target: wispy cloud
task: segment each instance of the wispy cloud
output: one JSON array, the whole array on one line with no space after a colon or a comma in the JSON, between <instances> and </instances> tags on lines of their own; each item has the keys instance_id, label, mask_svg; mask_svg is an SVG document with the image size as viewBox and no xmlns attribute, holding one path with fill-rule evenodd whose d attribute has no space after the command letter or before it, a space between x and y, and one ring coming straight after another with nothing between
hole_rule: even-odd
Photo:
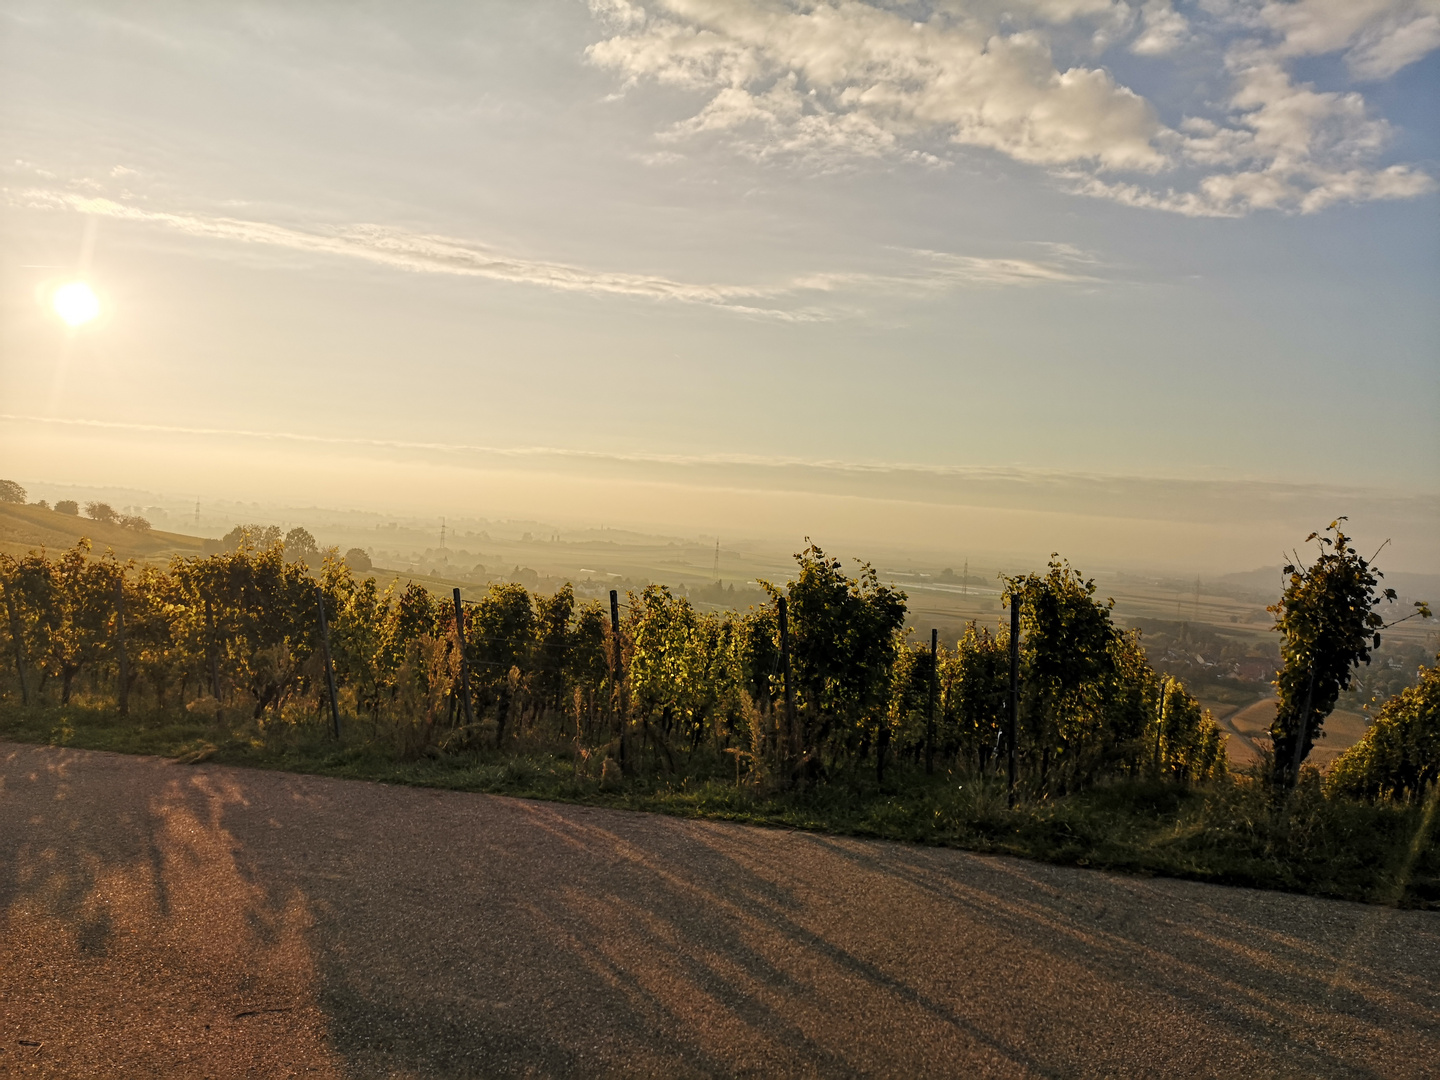
<instances>
[{"instance_id":1,"label":"wispy cloud","mask_svg":"<svg viewBox=\"0 0 1440 1080\"><path fill-rule=\"evenodd\" d=\"M1046 285L1099 285L1111 281L1094 273L1096 261L1066 245L1045 244L1048 257L1039 259L969 256L921 249L902 252L916 268L915 272L898 274L822 272L796 279L796 287L826 292L863 290L873 293L913 294L917 291L938 292L959 288L998 288Z\"/></svg>"},{"instance_id":2,"label":"wispy cloud","mask_svg":"<svg viewBox=\"0 0 1440 1080\"><path fill-rule=\"evenodd\" d=\"M972 256L925 251L908 253L908 267L899 273L814 273L767 284L716 284L685 282L661 276L595 269L503 253L474 242L373 224L307 229L236 218L157 210L83 192L31 188L5 192L10 204L35 209L76 212L159 227L201 239L276 247L304 253L361 260L402 271L468 276L519 285L591 294L705 305L736 313L792 321L819 321L843 316L848 309L804 302L820 294L862 296L982 286L993 287L1093 283L1101 279L1077 271L1078 252L1064 245L1048 245L1049 258L1029 259Z\"/></svg>"},{"instance_id":3,"label":"wispy cloud","mask_svg":"<svg viewBox=\"0 0 1440 1080\"><path fill-rule=\"evenodd\" d=\"M0 422L161 435L252 440L262 442L286 442L324 446L431 452L455 455L478 455L507 459L565 459L583 461L684 466L737 465L776 468L799 467L825 471L884 475L899 471L948 476L1045 480L1049 478L1080 475L1051 470L850 461L732 453L696 454L602 451L546 446L506 446L487 444L322 435L302 432L158 424L81 418L0 413Z\"/></svg>"},{"instance_id":4,"label":"wispy cloud","mask_svg":"<svg viewBox=\"0 0 1440 1080\"><path fill-rule=\"evenodd\" d=\"M508 255L481 245L439 235L414 233L380 225L358 224L326 230L303 230L259 221L152 210L101 197L59 191L31 189L13 193L10 201L30 208L65 210L157 226L199 238L283 248L303 253L358 259L403 271L478 277L508 283L568 291L710 305L742 313L790 319L823 318L819 312L767 308L753 302L788 295L793 289L690 283L659 276L589 269L575 265Z\"/></svg>"}]
</instances>

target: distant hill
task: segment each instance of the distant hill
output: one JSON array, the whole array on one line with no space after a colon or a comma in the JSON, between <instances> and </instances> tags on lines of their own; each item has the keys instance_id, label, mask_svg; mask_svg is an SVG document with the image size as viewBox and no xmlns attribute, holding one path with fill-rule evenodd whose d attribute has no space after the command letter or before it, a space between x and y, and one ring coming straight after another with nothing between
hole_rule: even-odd
<instances>
[{"instance_id":1,"label":"distant hill","mask_svg":"<svg viewBox=\"0 0 1440 1080\"><path fill-rule=\"evenodd\" d=\"M203 555L203 538L155 530L142 532L30 505L0 504L0 550L13 556L23 555L32 549L44 547L52 553L71 547L82 537L90 538L97 556L109 548L121 559L133 558L149 562L165 562L174 554Z\"/></svg>"},{"instance_id":2,"label":"distant hill","mask_svg":"<svg viewBox=\"0 0 1440 1080\"><path fill-rule=\"evenodd\" d=\"M1245 572L1228 574L1218 579L1222 583L1253 591L1257 594L1269 597L1268 603L1279 597L1285 586L1285 581L1281 565L1276 565ZM1422 598L1434 603L1440 602L1440 574L1425 574L1401 572L1386 572L1383 585L1396 589L1403 598ZM1383 570L1384 561L1383 556L1378 561Z\"/></svg>"},{"instance_id":3,"label":"distant hill","mask_svg":"<svg viewBox=\"0 0 1440 1080\"><path fill-rule=\"evenodd\" d=\"M1277 564L1249 571L1226 574L1217 579L1220 583L1251 590L1258 594L1278 596L1283 589L1285 584L1281 566Z\"/></svg>"}]
</instances>

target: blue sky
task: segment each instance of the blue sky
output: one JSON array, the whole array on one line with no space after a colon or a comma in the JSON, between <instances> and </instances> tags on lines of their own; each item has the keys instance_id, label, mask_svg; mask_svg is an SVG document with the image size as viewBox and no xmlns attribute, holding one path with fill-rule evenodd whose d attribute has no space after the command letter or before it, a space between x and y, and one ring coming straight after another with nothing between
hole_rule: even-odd
<instances>
[{"instance_id":1,"label":"blue sky","mask_svg":"<svg viewBox=\"0 0 1440 1080\"><path fill-rule=\"evenodd\" d=\"M1397 536L1398 559L1414 570L1440 565L1436 476L1440 474L1440 212L1440 4L1430 0L1030 0L887 4L691 0L454 5L58 5L12 1L0 7L0 244L0 450L20 477L404 508L639 522L786 535L831 528L862 539L929 530L1038 551L1083 544L1098 555L1136 519L1152 523L1117 558L1209 557L1236 569L1345 511ZM101 296L102 318L72 332L47 310L48 289L79 276ZM1212 481L1236 481L1232 529L1215 523ZM989 514L1019 508L1041 516L1001 528ZM1154 499L1156 481L1195 498ZM1099 477L1117 494L1088 507ZM758 510L788 492L790 510Z\"/></svg>"}]
</instances>

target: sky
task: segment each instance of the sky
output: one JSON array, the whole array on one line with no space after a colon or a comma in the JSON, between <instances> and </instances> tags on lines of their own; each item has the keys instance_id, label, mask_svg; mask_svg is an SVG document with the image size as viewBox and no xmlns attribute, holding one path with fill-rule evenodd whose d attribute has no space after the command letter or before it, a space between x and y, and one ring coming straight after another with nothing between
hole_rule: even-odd
<instances>
[{"instance_id":1,"label":"sky","mask_svg":"<svg viewBox=\"0 0 1440 1080\"><path fill-rule=\"evenodd\" d=\"M931 3L561 0L476 4L0 3L0 472L23 482L112 484L172 493L406 512L533 516L554 521L1041 555L1056 549L1103 564L1239 570L1267 563L1342 512L1362 539L1391 537L1395 569L1440 568L1440 0L939 0ZM72 329L52 309L55 289L75 280L94 289L100 316Z\"/></svg>"}]
</instances>

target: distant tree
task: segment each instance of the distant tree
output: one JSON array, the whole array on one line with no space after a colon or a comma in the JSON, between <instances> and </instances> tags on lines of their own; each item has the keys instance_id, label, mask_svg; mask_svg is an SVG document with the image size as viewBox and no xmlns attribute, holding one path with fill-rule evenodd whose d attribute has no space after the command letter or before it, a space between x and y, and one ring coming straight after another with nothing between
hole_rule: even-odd
<instances>
[{"instance_id":1,"label":"distant tree","mask_svg":"<svg viewBox=\"0 0 1440 1080\"><path fill-rule=\"evenodd\" d=\"M318 545L313 535L307 530L299 525L287 531L284 540L285 553L293 558L305 559L318 555Z\"/></svg>"},{"instance_id":2,"label":"distant tree","mask_svg":"<svg viewBox=\"0 0 1440 1080\"><path fill-rule=\"evenodd\" d=\"M34 505L42 509L50 509L48 501L44 499L39 499Z\"/></svg>"},{"instance_id":3,"label":"distant tree","mask_svg":"<svg viewBox=\"0 0 1440 1080\"><path fill-rule=\"evenodd\" d=\"M26 490L16 482L11 480L0 480L0 503L24 504L27 496Z\"/></svg>"},{"instance_id":4,"label":"distant tree","mask_svg":"<svg viewBox=\"0 0 1440 1080\"><path fill-rule=\"evenodd\" d=\"M116 518L116 523L125 528L138 532L148 532L151 528L151 524L145 517L138 515L123 515Z\"/></svg>"},{"instance_id":5,"label":"distant tree","mask_svg":"<svg viewBox=\"0 0 1440 1080\"><path fill-rule=\"evenodd\" d=\"M242 549L264 550L283 542L282 534L277 526L261 526L257 524L236 525L220 542L224 551L234 551Z\"/></svg>"},{"instance_id":6,"label":"distant tree","mask_svg":"<svg viewBox=\"0 0 1440 1080\"><path fill-rule=\"evenodd\" d=\"M58 500L54 508L56 512L73 516L77 516L79 512L78 502L72 500Z\"/></svg>"},{"instance_id":7,"label":"distant tree","mask_svg":"<svg viewBox=\"0 0 1440 1080\"><path fill-rule=\"evenodd\" d=\"M1370 561L1358 555L1341 529L1342 516L1323 530L1333 536L1311 533L1306 542L1316 541L1320 552L1314 564L1302 570L1297 563L1284 567L1290 578L1280 602L1268 608L1276 617L1275 629L1285 636L1281 652L1284 667L1275 682L1280 702L1271 732L1274 757L1271 780L1277 790L1290 790L1297 780L1300 766L1322 733L1324 721L1334 709L1340 692L1349 687L1355 667L1370 660L1370 650L1381 645L1380 631L1388 626L1376 608L1382 603L1396 601L1394 589L1379 589L1381 574ZM1429 606L1419 601L1412 616L1429 617Z\"/></svg>"},{"instance_id":8,"label":"distant tree","mask_svg":"<svg viewBox=\"0 0 1440 1080\"><path fill-rule=\"evenodd\" d=\"M374 566L371 558L365 550L357 547L349 549L345 554L344 561L351 569L357 572L370 571Z\"/></svg>"},{"instance_id":9,"label":"distant tree","mask_svg":"<svg viewBox=\"0 0 1440 1080\"><path fill-rule=\"evenodd\" d=\"M116 512L108 503L92 501L85 504L85 515L93 520L104 523L111 523L116 522L119 516Z\"/></svg>"}]
</instances>

